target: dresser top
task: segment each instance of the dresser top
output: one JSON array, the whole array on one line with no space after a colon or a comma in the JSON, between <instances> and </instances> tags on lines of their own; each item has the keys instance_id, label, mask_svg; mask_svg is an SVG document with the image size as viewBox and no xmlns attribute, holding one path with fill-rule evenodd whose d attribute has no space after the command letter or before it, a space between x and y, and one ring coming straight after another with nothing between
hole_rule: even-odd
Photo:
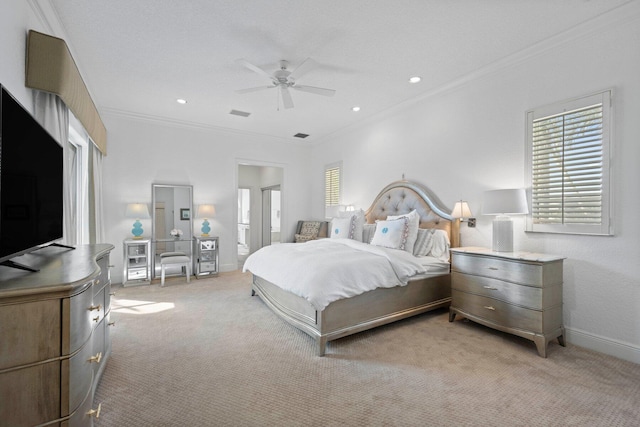
<instances>
[{"instance_id":1,"label":"dresser top","mask_svg":"<svg viewBox=\"0 0 640 427\"><path fill-rule=\"evenodd\" d=\"M98 258L110 252L114 246L110 244L98 244L96 245L81 245L73 249L63 248L52 246L43 248L15 258L14 261L40 270L36 272L30 272L5 266L0 266L0 299L52 292L74 293L80 290L89 282L100 274L100 268L96 262Z\"/></svg>"},{"instance_id":2,"label":"dresser top","mask_svg":"<svg viewBox=\"0 0 640 427\"><path fill-rule=\"evenodd\" d=\"M459 247L457 248L450 248L451 252L458 253L466 253L476 255L480 255L506 259L527 261L532 262L551 262L565 259L566 257L556 255L522 251L512 252L497 252L487 248L481 247Z\"/></svg>"}]
</instances>

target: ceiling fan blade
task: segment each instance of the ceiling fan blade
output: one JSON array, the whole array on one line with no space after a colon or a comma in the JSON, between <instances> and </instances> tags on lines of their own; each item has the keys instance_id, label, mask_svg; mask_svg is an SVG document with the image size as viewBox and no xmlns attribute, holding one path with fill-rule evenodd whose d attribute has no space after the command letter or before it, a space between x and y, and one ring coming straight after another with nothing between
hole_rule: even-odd
<instances>
[{"instance_id":1,"label":"ceiling fan blade","mask_svg":"<svg viewBox=\"0 0 640 427\"><path fill-rule=\"evenodd\" d=\"M238 94L244 94L259 91L266 89L270 89L275 87L277 86L258 86L260 87L255 87L237 90L234 92Z\"/></svg>"},{"instance_id":2,"label":"ceiling fan blade","mask_svg":"<svg viewBox=\"0 0 640 427\"><path fill-rule=\"evenodd\" d=\"M299 78L303 75L310 71L318 65L316 61L309 57L304 60L295 70L293 70L289 76L289 79L294 81Z\"/></svg>"},{"instance_id":3,"label":"ceiling fan blade","mask_svg":"<svg viewBox=\"0 0 640 427\"><path fill-rule=\"evenodd\" d=\"M281 93L284 107L288 109L294 107L292 98L287 86L285 85L280 85Z\"/></svg>"},{"instance_id":4,"label":"ceiling fan blade","mask_svg":"<svg viewBox=\"0 0 640 427\"><path fill-rule=\"evenodd\" d=\"M241 58L236 60L236 63L245 67L267 78L272 81L276 82L277 84L277 80L271 75L264 70L251 63L245 59Z\"/></svg>"},{"instance_id":5,"label":"ceiling fan blade","mask_svg":"<svg viewBox=\"0 0 640 427\"><path fill-rule=\"evenodd\" d=\"M331 89L322 88L310 86L302 85L293 85L292 88L301 91L325 96L329 96L329 97L334 95L336 91Z\"/></svg>"}]
</instances>

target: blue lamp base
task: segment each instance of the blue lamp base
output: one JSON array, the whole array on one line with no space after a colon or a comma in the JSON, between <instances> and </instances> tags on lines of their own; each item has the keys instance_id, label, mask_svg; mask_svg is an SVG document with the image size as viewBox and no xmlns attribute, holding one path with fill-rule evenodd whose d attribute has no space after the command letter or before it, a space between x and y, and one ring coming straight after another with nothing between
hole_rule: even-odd
<instances>
[{"instance_id":1,"label":"blue lamp base","mask_svg":"<svg viewBox=\"0 0 640 427\"><path fill-rule=\"evenodd\" d=\"M203 224L202 222L201 232L202 232L201 236L206 237L210 236L209 235L208 233L212 230L211 229L209 225L210 224L207 219L204 219Z\"/></svg>"},{"instance_id":2,"label":"blue lamp base","mask_svg":"<svg viewBox=\"0 0 640 427\"><path fill-rule=\"evenodd\" d=\"M132 233L133 235L133 239L142 239L142 237L143 231L141 222L138 220L136 220L133 225Z\"/></svg>"}]
</instances>

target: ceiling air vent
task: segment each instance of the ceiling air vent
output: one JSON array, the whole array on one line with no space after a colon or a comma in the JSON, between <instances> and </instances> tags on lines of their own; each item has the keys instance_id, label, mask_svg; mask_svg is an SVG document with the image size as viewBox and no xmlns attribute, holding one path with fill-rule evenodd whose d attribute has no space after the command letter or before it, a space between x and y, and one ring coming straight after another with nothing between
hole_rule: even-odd
<instances>
[{"instance_id":1,"label":"ceiling air vent","mask_svg":"<svg viewBox=\"0 0 640 427\"><path fill-rule=\"evenodd\" d=\"M310 135L302 133L298 133L294 135L294 137L303 139L309 136Z\"/></svg>"},{"instance_id":2,"label":"ceiling air vent","mask_svg":"<svg viewBox=\"0 0 640 427\"><path fill-rule=\"evenodd\" d=\"M229 114L234 115L240 116L242 117L246 117L250 116L251 113L238 110L232 109Z\"/></svg>"}]
</instances>

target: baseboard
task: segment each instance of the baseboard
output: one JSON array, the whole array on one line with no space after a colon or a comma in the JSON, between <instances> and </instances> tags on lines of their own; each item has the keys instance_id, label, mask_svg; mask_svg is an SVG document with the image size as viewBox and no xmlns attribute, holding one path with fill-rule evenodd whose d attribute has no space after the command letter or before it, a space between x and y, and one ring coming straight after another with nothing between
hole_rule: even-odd
<instances>
[{"instance_id":1,"label":"baseboard","mask_svg":"<svg viewBox=\"0 0 640 427\"><path fill-rule=\"evenodd\" d=\"M616 357L621 359L640 364L640 347L631 344L615 340L583 331L579 329L565 327L565 337L568 342L575 345Z\"/></svg>"}]
</instances>

